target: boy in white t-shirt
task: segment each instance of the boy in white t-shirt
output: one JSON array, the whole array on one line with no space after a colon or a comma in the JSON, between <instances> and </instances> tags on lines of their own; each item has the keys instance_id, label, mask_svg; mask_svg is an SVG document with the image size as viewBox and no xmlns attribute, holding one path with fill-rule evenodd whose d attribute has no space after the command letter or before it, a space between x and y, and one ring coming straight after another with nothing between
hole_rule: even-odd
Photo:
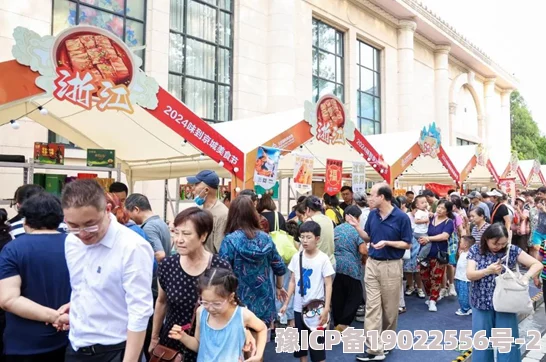
<instances>
[{"instance_id":1,"label":"boy in white t-shirt","mask_svg":"<svg viewBox=\"0 0 546 362\"><path fill-rule=\"evenodd\" d=\"M415 226L413 231L413 235L416 240L418 240L423 237L428 237L428 228L430 220L429 218L429 214L427 210L428 203L425 196L420 195L415 198L415 203L417 210L414 216L414 220ZM417 258L417 262L426 268L426 259L431 249L432 243L428 243L421 246Z\"/></svg>"},{"instance_id":2,"label":"boy in white t-shirt","mask_svg":"<svg viewBox=\"0 0 546 362\"><path fill-rule=\"evenodd\" d=\"M315 329L320 329L328 325L331 304L332 280L335 273L329 257L317 248L320 240L321 229L319 224L313 221L307 221L300 226L300 242L303 250L293 256L288 268L291 272L287 301L294 295L294 321L300 336L302 330L310 331L308 324L315 322L319 327ZM325 350L315 350L309 347L311 362L326 361ZM302 361L307 361L307 350L294 351L294 356ZM312 301L322 301L323 306L309 310L308 305ZM287 302L281 307L280 313L284 314L287 308ZM324 344L324 338L318 338L318 343ZM302 266L302 272L300 272L300 262ZM307 311L304 316L303 310Z\"/></svg>"},{"instance_id":3,"label":"boy in white t-shirt","mask_svg":"<svg viewBox=\"0 0 546 362\"><path fill-rule=\"evenodd\" d=\"M467 265L467 258L469 249L475 242L475 238L472 236L462 236L459 247L459 254L456 267L455 278L455 286L460 307L455 313L460 316L472 315L472 310L470 304L470 282L466 275Z\"/></svg>"}]
</instances>

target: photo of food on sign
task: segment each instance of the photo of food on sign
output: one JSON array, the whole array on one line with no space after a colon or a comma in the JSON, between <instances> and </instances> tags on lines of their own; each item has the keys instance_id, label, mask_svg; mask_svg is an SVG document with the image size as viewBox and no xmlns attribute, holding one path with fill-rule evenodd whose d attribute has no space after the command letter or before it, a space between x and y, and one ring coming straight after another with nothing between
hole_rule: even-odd
<instances>
[{"instance_id":1,"label":"photo of food on sign","mask_svg":"<svg viewBox=\"0 0 546 362\"><path fill-rule=\"evenodd\" d=\"M131 55L126 52L120 44L106 36L88 31L82 32L72 33L61 39L54 53L57 67L67 68L74 72L79 72L80 74L89 73L92 77L92 82L97 89L101 88L101 81L109 79L116 85L122 85L129 86L133 76L133 69Z\"/></svg>"},{"instance_id":2,"label":"photo of food on sign","mask_svg":"<svg viewBox=\"0 0 546 362\"><path fill-rule=\"evenodd\" d=\"M328 96L322 98L317 105L317 139L328 144L345 144L344 130L345 122L345 116L343 107L337 99Z\"/></svg>"}]
</instances>

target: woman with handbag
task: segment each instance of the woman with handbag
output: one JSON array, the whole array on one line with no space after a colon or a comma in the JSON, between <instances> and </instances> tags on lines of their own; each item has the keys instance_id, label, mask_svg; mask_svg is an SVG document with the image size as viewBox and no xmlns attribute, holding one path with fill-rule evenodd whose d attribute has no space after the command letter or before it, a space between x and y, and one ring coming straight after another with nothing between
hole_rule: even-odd
<instances>
[{"instance_id":1,"label":"woman with handbag","mask_svg":"<svg viewBox=\"0 0 546 362\"><path fill-rule=\"evenodd\" d=\"M226 235L222 243L219 253L231 266L239 281L239 285L237 293L245 305L271 329L276 316L275 297L284 302L287 294L283 287L283 276L288 271L271 237L260 229L258 214L249 197L239 196L232 201L228 216L225 233ZM276 293L271 283L271 271L276 275Z\"/></svg>"},{"instance_id":2,"label":"woman with handbag","mask_svg":"<svg viewBox=\"0 0 546 362\"><path fill-rule=\"evenodd\" d=\"M431 243L431 248L429 253L427 259L420 263L420 273L425 292L430 297L426 302L431 312L437 312L436 304L439 298L446 266L448 263L448 241L454 231L454 224L453 205L450 201L442 200L437 203L435 216L431 218L428 229L428 236L419 238L419 242L422 246Z\"/></svg>"},{"instance_id":3,"label":"woman with handbag","mask_svg":"<svg viewBox=\"0 0 546 362\"><path fill-rule=\"evenodd\" d=\"M467 276L471 283L472 328L473 334L482 330L486 330L486 337L490 339L492 328L508 328L512 330L511 337L518 338L519 334L517 313L519 308L526 308L530 305L532 309L528 288L529 280L538 274L542 268L541 263L515 245L510 245L510 239L508 231L503 223L494 223L483 234L480 242L471 247L468 254ZM510 353L497 353L497 362L521 362L521 352L518 345L512 345ZM479 350L474 349L472 358L481 362L491 362L495 361L493 349ZM525 266L529 269L524 275L520 275L518 263ZM511 272L512 267L519 270L515 273ZM510 288L506 288L507 283L513 284ZM507 313L508 309L513 312Z\"/></svg>"},{"instance_id":4,"label":"woman with handbag","mask_svg":"<svg viewBox=\"0 0 546 362\"><path fill-rule=\"evenodd\" d=\"M213 229L213 216L209 211L196 207L191 207L178 214L174 221L173 235L178 254L171 256L167 256L160 264L158 270L158 294L153 321L152 338L149 349L152 356L151 361L155 362L170 361L176 361L175 356L179 354L178 358L183 358L183 362L195 362L197 358L196 353L188 349L179 341L169 338L168 334L174 325L191 325L187 333L194 335L195 331L194 318L199 295L198 288L198 278L207 270L211 268L231 268L227 261L205 250L205 242Z\"/></svg>"}]
</instances>

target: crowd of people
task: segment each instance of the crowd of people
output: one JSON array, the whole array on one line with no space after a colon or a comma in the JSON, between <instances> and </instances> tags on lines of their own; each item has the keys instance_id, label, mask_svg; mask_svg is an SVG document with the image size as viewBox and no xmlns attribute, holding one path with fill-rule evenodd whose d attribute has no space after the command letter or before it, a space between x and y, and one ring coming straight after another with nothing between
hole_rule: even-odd
<instances>
[{"instance_id":1,"label":"crowd of people","mask_svg":"<svg viewBox=\"0 0 546 362\"><path fill-rule=\"evenodd\" d=\"M291 326L301 331L327 327L343 332L356 320L363 322L365 331L397 330L398 315L407 312L405 298L414 295L425 300L430 312L437 312L443 297L457 296L460 306L456 315L472 319L472 331L486 330L489 337L493 328L511 328L515 337L519 334L516 314L495 312L492 301L496 275L504 272L499 260L506 261L511 269L519 264L525 267L524 282L533 279L537 287L541 285L539 274L546 280L546 205L546 187L518 194L513 207L507 195L495 189L485 193L474 191L464 195L453 190L443 199L429 190L395 197L387 183L374 184L369 193L355 192L347 185L340 190L342 202L335 196L301 196L286 219L278 210L270 194L257 195L254 190L243 190L234 198L218 199L219 178L214 171L205 170L187 180L194 185L195 205L180 212L169 225L154 213L146 195L132 193L121 183L114 183L106 193L95 180L79 180L66 184L60 199L31 184L19 187L14 198L17 216L7 221L7 212L0 209L0 296L3 362L67 361L136 362L173 360L178 355L185 361L263 361L266 343L273 339L275 326ZM358 361L383 361L391 352L366 340L366 353L355 356ZM298 350L293 355L301 361L326 361L326 350ZM497 361L520 361L519 347L513 347L510 353L497 355ZM473 352L477 361L494 362L493 349ZM285 248L278 247L279 235L288 236L294 251L288 257Z\"/></svg>"}]
</instances>

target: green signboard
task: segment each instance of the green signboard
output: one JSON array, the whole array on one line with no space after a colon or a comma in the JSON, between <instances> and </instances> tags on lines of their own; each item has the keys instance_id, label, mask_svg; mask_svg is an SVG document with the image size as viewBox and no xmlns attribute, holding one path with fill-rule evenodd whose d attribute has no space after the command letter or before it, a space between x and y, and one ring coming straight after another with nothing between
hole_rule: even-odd
<instances>
[{"instance_id":1,"label":"green signboard","mask_svg":"<svg viewBox=\"0 0 546 362\"><path fill-rule=\"evenodd\" d=\"M115 168L115 150L95 149L87 149L87 167L104 167Z\"/></svg>"}]
</instances>

